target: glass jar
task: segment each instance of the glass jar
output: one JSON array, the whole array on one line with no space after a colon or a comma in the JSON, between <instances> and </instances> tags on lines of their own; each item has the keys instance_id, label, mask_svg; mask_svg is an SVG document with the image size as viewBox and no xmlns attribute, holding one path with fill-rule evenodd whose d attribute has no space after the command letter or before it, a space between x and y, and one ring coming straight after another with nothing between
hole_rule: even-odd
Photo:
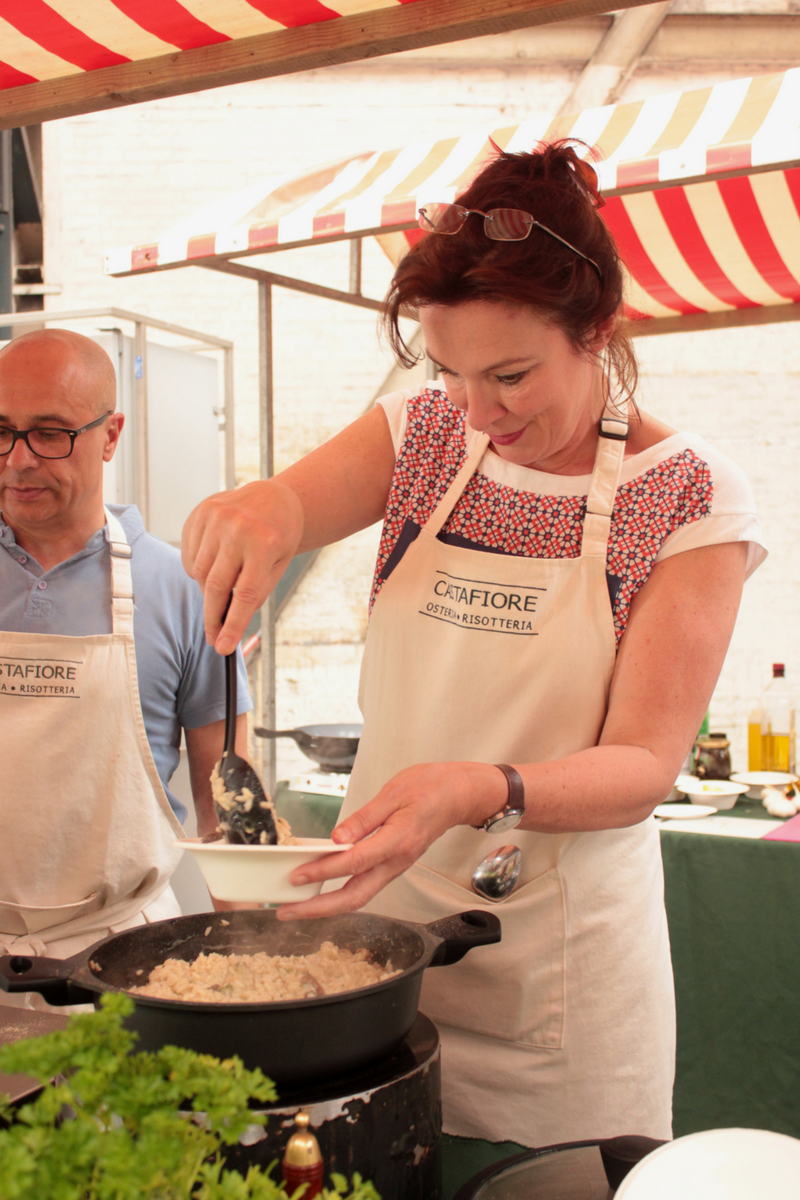
<instances>
[{"instance_id":1,"label":"glass jar","mask_svg":"<svg viewBox=\"0 0 800 1200\"><path fill-rule=\"evenodd\" d=\"M700 779L728 779L732 771L730 752L730 742L725 733L711 733L706 737L699 737L694 744L693 755L693 774Z\"/></svg>"}]
</instances>

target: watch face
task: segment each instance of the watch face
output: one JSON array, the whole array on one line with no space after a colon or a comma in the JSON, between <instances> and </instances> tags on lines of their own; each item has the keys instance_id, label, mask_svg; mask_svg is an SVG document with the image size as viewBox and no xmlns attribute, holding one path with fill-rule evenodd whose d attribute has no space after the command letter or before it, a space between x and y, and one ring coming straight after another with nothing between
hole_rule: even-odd
<instances>
[{"instance_id":1,"label":"watch face","mask_svg":"<svg viewBox=\"0 0 800 1200\"><path fill-rule=\"evenodd\" d=\"M487 823L485 828L487 832L496 833L501 833L516 828L520 823L524 814L521 810L509 810L508 811Z\"/></svg>"}]
</instances>

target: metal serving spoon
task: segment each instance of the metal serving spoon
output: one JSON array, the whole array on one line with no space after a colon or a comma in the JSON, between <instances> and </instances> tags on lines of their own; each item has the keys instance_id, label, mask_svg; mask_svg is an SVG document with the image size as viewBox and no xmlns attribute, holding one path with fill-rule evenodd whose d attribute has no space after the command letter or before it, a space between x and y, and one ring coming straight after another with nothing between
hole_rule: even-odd
<instances>
[{"instance_id":1,"label":"metal serving spoon","mask_svg":"<svg viewBox=\"0 0 800 1200\"><path fill-rule=\"evenodd\" d=\"M217 769L227 793L234 793L229 809L214 801L217 817L226 839L229 843L277 845L278 834L273 807L258 776L250 764L235 752L237 713L237 671L236 650L225 657L226 708L224 749Z\"/></svg>"},{"instance_id":2,"label":"metal serving spoon","mask_svg":"<svg viewBox=\"0 0 800 1200\"><path fill-rule=\"evenodd\" d=\"M513 845L507 845L495 849L476 866L472 876L472 887L475 892L491 902L499 902L512 892L517 883L520 874L522 862L522 854L519 848Z\"/></svg>"}]
</instances>

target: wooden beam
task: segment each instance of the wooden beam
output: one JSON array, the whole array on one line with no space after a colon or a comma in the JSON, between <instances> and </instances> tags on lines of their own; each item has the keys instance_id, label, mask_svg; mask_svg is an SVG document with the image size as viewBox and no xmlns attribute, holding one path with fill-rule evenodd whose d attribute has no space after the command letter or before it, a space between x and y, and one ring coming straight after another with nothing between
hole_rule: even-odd
<instances>
[{"instance_id":1,"label":"wooden beam","mask_svg":"<svg viewBox=\"0 0 800 1200\"><path fill-rule=\"evenodd\" d=\"M796 321L800 321L800 303L747 308L728 311L632 321L626 323L626 332L633 337L655 336L665 334L703 331Z\"/></svg>"},{"instance_id":2,"label":"wooden beam","mask_svg":"<svg viewBox=\"0 0 800 1200\"><path fill-rule=\"evenodd\" d=\"M418 0L412 3L184 51L6 89L0 92L0 129L24 125L238 83L371 58L410 49L607 12L613 9L636 7L648 0Z\"/></svg>"},{"instance_id":3,"label":"wooden beam","mask_svg":"<svg viewBox=\"0 0 800 1200\"><path fill-rule=\"evenodd\" d=\"M661 0L661 2L626 11L616 17L613 24L600 41L595 51L569 95L559 110L561 114L568 114L616 102L642 55L659 29L672 6L673 0Z\"/></svg>"}]
</instances>

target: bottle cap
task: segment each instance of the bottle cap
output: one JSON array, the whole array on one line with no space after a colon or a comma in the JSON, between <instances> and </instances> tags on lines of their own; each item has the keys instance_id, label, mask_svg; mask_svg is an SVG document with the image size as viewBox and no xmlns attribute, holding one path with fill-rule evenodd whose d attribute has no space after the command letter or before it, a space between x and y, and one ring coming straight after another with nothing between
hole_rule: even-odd
<instances>
[{"instance_id":1,"label":"bottle cap","mask_svg":"<svg viewBox=\"0 0 800 1200\"><path fill-rule=\"evenodd\" d=\"M310 1121L308 1113L300 1111L295 1115L295 1124L298 1130L289 1138L284 1156L283 1162L288 1165L298 1167L314 1166L322 1161L322 1157L317 1139L308 1129Z\"/></svg>"},{"instance_id":2,"label":"bottle cap","mask_svg":"<svg viewBox=\"0 0 800 1200\"><path fill-rule=\"evenodd\" d=\"M772 668L773 672L773 677L785 677L785 665L782 663L774 663Z\"/></svg>"}]
</instances>

